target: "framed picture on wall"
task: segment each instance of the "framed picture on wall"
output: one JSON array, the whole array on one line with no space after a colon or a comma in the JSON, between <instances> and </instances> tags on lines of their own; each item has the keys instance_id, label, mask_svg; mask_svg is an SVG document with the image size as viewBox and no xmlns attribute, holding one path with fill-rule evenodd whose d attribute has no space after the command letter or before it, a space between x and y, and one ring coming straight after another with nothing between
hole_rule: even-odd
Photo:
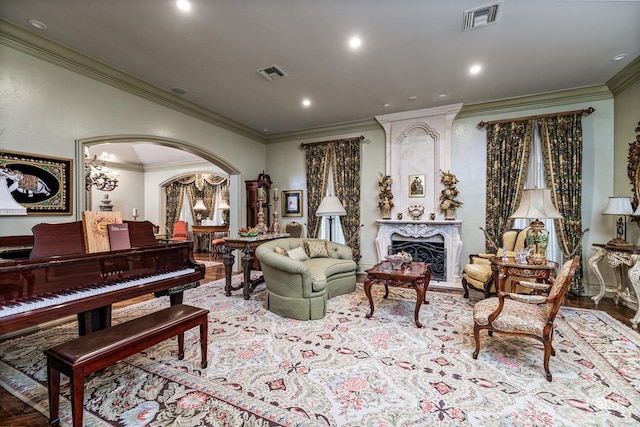
<instances>
[{"instance_id":1,"label":"framed picture on wall","mask_svg":"<svg viewBox=\"0 0 640 427\"><path fill-rule=\"evenodd\" d=\"M282 207L283 217L299 217L303 216L302 202L302 198L303 190L291 190L289 191L282 191Z\"/></svg>"},{"instance_id":2,"label":"framed picture on wall","mask_svg":"<svg viewBox=\"0 0 640 427\"><path fill-rule=\"evenodd\" d=\"M425 175L409 175L409 197L425 197Z\"/></svg>"},{"instance_id":3,"label":"framed picture on wall","mask_svg":"<svg viewBox=\"0 0 640 427\"><path fill-rule=\"evenodd\" d=\"M25 207L28 215L71 215L72 182L71 181L72 159L68 159L17 152L7 151L0 151L0 176L6 178L7 190L17 203Z\"/></svg>"}]
</instances>

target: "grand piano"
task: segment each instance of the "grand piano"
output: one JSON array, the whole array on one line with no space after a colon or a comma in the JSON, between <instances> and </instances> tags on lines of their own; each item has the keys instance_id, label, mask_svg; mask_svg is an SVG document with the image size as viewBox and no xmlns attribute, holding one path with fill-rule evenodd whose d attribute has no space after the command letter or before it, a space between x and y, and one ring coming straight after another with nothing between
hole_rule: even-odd
<instances>
[{"instance_id":1,"label":"grand piano","mask_svg":"<svg viewBox=\"0 0 640 427\"><path fill-rule=\"evenodd\" d=\"M76 314L78 319L79 334L84 335L111 325L111 307L114 303L147 294L169 295L171 305L181 303L183 290L197 286L204 277L205 267L194 260L191 242L178 242L162 243L157 241L153 233L153 224L147 221L124 221L128 224L131 249L86 254L82 221L57 224L39 224L33 227L32 248L28 258L0 258L0 335ZM0 247L14 244L23 250L29 244L29 236L15 237L0 237Z\"/></svg>"}]
</instances>

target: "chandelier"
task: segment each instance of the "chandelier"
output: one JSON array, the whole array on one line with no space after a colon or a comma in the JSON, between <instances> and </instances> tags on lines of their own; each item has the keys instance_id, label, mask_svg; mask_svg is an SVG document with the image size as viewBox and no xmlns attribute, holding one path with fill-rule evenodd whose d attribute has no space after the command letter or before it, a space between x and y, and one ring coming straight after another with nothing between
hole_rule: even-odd
<instances>
[{"instance_id":1,"label":"chandelier","mask_svg":"<svg viewBox=\"0 0 640 427\"><path fill-rule=\"evenodd\" d=\"M112 191L117 187L119 175L118 172L105 166L105 161L97 161L97 156L95 156L91 159L85 154L85 187L88 192L93 186L99 190L104 191Z\"/></svg>"}]
</instances>

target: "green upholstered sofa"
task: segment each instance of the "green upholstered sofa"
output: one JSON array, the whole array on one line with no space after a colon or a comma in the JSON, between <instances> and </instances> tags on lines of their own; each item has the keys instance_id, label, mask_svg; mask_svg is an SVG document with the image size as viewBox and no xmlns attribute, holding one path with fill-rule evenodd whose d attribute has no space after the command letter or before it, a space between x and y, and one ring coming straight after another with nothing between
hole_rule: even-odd
<instances>
[{"instance_id":1,"label":"green upholstered sofa","mask_svg":"<svg viewBox=\"0 0 640 427\"><path fill-rule=\"evenodd\" d=\"M325 316L328 299L338 295L353 292L356 286L356 264L352 258L352 251L349 246L324 240L293 238L283 238L265 242L256 248L255 255L259 259L267 289L266 308L283 317L305 320L321 319ZM317 248L326 247L326 252L318 251L311 253L311 258L302 261L291 257L305 249L305 242ZM309 250L304 251L309 256Z\"/></svg>"}]
</instances>

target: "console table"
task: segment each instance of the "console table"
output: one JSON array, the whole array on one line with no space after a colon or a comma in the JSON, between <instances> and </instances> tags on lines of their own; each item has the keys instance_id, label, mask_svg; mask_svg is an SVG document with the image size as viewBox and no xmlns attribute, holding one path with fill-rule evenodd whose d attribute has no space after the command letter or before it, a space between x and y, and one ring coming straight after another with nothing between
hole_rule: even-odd
<instances>
[{"instance_id":1,"label":"console table","mask_svg":"<svg viewBox=\"0 0 640 427\"><path fill-rule=\"evenodd\" d=\"M214 234L218 233L227 235L229 231L229 226L219 225L210 226L208 225L192 225L192 232L194 236L196 241L195 247L196 251L199 247L199 243L198 236L206 236L208 240L207 247L210 254L212 251L212 242Z\"/></svg>"},{"instance_id":2,"label":"console table","mask_svg":"<svg viewBox=\"0 0 640 427\"><path fill-rule=\"evenodd\" d=\"M630 246L629 248L609 247L605 244L593 244L592 247L597 253L588 260L589 266L597 277L600 285L600 292L591 298L597 305L607 292L612 293L616 305L620 299L636 306L636 314L630 321L635 329L640 321L640 305L639 301L640 289L640 264L638 261L640 258L640 248L636 246ZM608 288L599 269L599 262L606 257L608 265L614 270L616 282L614 287ZM632 295L628 286L623 285L623 273L626 271L635 295Z\"/></svg>"},{"instance_id":3,"label":"console table","mask_svg":"<svg viewBox=\"0 0 640 427\"><path fill-rule=\"evenodd\" d=\"M223 263L225 267L225 292L226 296L231 296L231 291L243 288L244 299L248 300L255 287L264 281L263 277L252 281L250 275L252 269L259 269L253 266L255 248L266 241L282 238L289 237L289 233L272 233L270 234L260 234L254 237L225 237L225 246L223 256ZM237 249L243 252L241 259L243 274L243 282L234 288L231 284L232 269L235 259L232 251Z\"/></svg>"}]
</instances>

